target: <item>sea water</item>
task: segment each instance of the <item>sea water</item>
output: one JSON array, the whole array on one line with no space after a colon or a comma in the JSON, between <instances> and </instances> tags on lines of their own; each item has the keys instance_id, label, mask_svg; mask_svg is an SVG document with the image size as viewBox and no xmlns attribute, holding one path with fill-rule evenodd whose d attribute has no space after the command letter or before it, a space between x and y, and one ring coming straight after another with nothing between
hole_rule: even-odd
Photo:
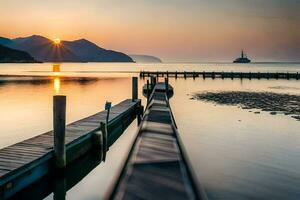
<instances>
[{"instance_id":1,"label":"sea water","mask_svg":"<svg viewBox=\"0 0 300 200\"><path fill-rule=\"evenodd\" d=\"M288 116L282 115L271 115L265 111L258 114L232 106L220 105L191 99L191 94L208 91L264 91L300 95L300 82L295 80L214 79L216 80L199 78L194 79L170 78L169 82L174 88L174 95L170 101L177 125L190 161L199 182L203 187L209 199L300 199L300 122ZM300 72L300 64L294 63L256 63L243 65L226 63L175 63L153 64L111 63L61 63L60 72L52 72L52 63L42 64L0 64L0 75L29 75L58 76L48 82L36 82L23 77L10 77L0 76L0 107L1 113L0 122L1 126L0 141L1 148L40 134L52 129L52 96L56 94L62 94L67 96L67 123L75 121L104 109L105 101L110 101L114 104L131 97L131 76L138 76L139 70L168 71L222 71L265 72ZM112 147L108 153L106 162L99 165L84 178L67 192L66 199L96 199L103 198L113 183L127 155L128 151L136 133L136 123L135 121ZM59 76L98 77L97 81L78 82L74 81L66 82L60 80ZM139 96L145 105L145 99L140 92L145 80L140 79L139 84ZM49 195L46 199L52 199L53 195ZM21 79L26 81L17 81Z\"/></svg>"}]
</instances>

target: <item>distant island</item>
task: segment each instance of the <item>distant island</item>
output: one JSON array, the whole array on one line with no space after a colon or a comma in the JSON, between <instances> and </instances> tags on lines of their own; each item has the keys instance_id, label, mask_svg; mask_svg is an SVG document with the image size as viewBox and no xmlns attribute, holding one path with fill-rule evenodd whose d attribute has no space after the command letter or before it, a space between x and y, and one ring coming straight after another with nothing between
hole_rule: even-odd
<instances>
[{"instance_id":1,"label":"distant island","mask_svg":"<svg viewBox=\"0 0 300 200\"><path fill-rule=\"evenodd\" d=\"M241 56L241 57L236 59L236 60L233 61L233 63L250 63L251 61L251 60L247 58L246 53L245 55L243 50L242 49Z\"/></svg>"},{"instance_id":2,"label":"distant island","mask_svg":"<svg viewBox=\"0 0 300 200\"><path fill-rule=\"evenodd\" d=\"M0 45L0 63L34 63L38 62L30 55L26 52L9 48L2 45Z\"/></svg>"},{"instance_id":3,"label":"distant island","mask_svg":"<svg viewBox=\"0 0 300 200\"><path fill-rule=\"evenodd\" d=\"M72 41L60 41L56 45L54 41L39 35L33 35L29 37L11 39L0 37L0 44L9 48L26 52L32 56L36 60L44 62L133 62L132 58L127 55L123 53L111 50L104 49L89 41L85 39L83 39Z\"/></svg>"},{"instance_id":4,"label":"distant island","mask_svg":"<svg viewBox=\"0 0 300 200\"><path fill-rule=\"evenodd\" d=\"M142 63L161 63L162 61L161 59L154 56L146 55L130 55L130 57L135 61L133 62Z\"/></svg>"}]
</instances>

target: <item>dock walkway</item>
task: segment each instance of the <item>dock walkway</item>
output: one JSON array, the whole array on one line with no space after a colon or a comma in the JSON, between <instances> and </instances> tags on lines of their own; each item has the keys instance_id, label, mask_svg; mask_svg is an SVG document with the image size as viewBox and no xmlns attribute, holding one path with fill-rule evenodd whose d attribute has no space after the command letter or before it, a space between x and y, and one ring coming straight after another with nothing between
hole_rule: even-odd
<instances>
[{"instance_id":1,"label":"dock walkway","mask_svg":"<svg viewBox=\"0 0 300 200\"><path fill-rule=\"evenodd\" d=\"M186 79L187 78L191 77L194 79L198 77L215 79L216 78L226 79L228 78L233 79L237 78L242 79L284 79L288 80L293 79L299 80L300 76L299 72L292 73L286 72L287 73L277 72L215 72L213 71L209 72L201 71L203 72L189 71L155 71L141 71L140 73L140 77L142 78L154 76L159 77L173 77L177 78L182 77Z\"/></svg>"},{"instance_id":2,"label":"dock walkway","mask_svg":"<svg viewBox=\"0 0 300 200\"><path fill-rule=\"evenodd\" d=\"M195 179L182 146L175 122L173 117L164 83L157 83L154 87L151 95L141 123L139 129L136 139L129 154L127 161L113 190L110 195L110 199L199 199L206 199L206 196Z\"/></svg>"},{"instance_id":3,"label":"dock walkway","mask_svg":"<svg viewBox=\"0 0 300 200\"><path fill-rule=\"evenodd\" d=\"M10 197L48 173L54 169L53 131L51 131L37 136L18 143L4 148L0 150L0 199L5 199ZM106 122L106 111L102 111L86 118L72 123L66 126L65 134L66 156L67 165L93 148L93 134L100 130L100 122ZM111 146L136 117L137 107L141 102L138 100L127 99L116 105L111 108L107 128L108 135L107 138L107 147Z\"/></svg>"}]
</instances>

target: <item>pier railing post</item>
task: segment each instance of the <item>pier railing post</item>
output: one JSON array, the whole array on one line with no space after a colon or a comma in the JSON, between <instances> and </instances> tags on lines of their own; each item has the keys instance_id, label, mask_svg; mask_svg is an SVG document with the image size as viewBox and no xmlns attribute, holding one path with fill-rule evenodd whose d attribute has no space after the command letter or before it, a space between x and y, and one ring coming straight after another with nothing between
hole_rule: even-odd
<instances>
[{"instance_id":1,"label":"pier railing post","mask_svg":"<svg viewBox=\"0 0 300 200\"><path fill-rule=\"evenodd\" d=\"M55 165L58 169L62 169L66 167L66 158L65 141L66 111L66 96L58 95L57 95L53 97L53 125L54 145L54 149Z\"/></svg>"},{"instance_id":2,"label":"pier railing post","mask_svg":"<svg viewBox=\"0 0 300 200\"><path fill-rule=\"evenodd\" d=\"M134 101L138 99L138 78L136 77L132 77L132 101Z\"/></svg>"}]
</instances>

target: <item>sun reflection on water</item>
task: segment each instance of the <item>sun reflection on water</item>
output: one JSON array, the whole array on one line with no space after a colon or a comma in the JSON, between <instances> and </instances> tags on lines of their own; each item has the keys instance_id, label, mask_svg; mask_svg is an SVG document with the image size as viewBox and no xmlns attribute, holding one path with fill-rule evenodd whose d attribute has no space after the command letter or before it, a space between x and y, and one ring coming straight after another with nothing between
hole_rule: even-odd
<instances>
[{"instance_id":1,"label":"sun reflection on water","mask_svg":"<svg viewBox=\"0 0 300 200\"><path fill-rule=\"evenodd\" d=\"M58 94L60 90L60 78L58 77L57 76L54 80L54 90L56 94Z\"/></svg>"}]
</instances>

